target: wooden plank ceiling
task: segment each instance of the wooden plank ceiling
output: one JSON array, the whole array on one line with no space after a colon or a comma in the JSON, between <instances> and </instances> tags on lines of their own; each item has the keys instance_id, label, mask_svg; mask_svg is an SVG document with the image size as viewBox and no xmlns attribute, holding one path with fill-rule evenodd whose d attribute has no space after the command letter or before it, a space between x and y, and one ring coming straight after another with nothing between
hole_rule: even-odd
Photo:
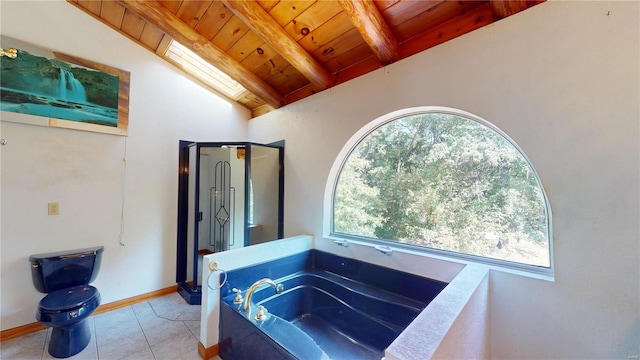
<instances>
[{"instance_id":1,"label":"wooden plank ceiling","mask_svg":"<svg viewBox=\"0 0 640 360\"><path fill-rule=\"evenodd\" d=\"M274 108L280 107L355 78L524 10L545 0L438 1L434 0L225 0L118 0L66 0L72 4L149 50L163 57L170 40L179 41L248 89L235 100L252 110L254 116Z\"/></svg>"}]
</instances>

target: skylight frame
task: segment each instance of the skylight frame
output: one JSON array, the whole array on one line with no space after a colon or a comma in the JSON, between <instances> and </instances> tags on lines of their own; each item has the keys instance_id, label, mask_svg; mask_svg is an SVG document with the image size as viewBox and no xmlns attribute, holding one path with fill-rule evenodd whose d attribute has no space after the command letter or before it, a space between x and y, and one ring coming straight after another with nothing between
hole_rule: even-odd
<instances>
[{"instance_id":1,"label":"skylight frame","mask_svg":"<svg viewBox=\"0 0 640 360\"><path fill-rule=\"evenodd\" d=\"M235 101L245 96L248 92L243 86L216 67L208 62L185 46L172 38L168 44L163 54L164 58L209 87Z\"/></svg>"}]
</instances>

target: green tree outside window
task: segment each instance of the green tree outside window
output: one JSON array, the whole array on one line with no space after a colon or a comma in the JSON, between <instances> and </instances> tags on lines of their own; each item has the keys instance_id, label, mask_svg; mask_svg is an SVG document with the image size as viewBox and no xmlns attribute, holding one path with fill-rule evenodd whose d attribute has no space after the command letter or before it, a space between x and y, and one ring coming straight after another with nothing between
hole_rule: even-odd
<instances>
[{"instance_id":1,"label":"green tree outside window","mask_svg":"<svg viewBox=\"0 0 640 360\"><path fill-rule=\"evenodd\" d=\"M357 144L343 164L334 193L333 233L383 240L550 268L548 212L541 185L535 172L523 154L504 136L488 126L462 116L444 113L422 113L399 118L384 124L373 130Z\"/></svg>"}]
</instances>

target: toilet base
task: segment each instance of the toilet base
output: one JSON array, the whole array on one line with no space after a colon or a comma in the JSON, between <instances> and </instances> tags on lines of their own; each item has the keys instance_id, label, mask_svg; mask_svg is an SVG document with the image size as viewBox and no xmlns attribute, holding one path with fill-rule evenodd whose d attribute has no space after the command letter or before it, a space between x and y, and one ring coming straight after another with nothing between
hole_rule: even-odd
<instances>
[{"instance_id":1,"label":"toilet base","mask_svg":"<svg viewBox=\"0 0 640 360\"><path fill-rule=\"evenodd\" d=\"M59 327L53 327L48 349L50 355L56 358L67 358L75 355L85 349L91 339L91 335L89 323L87 318L71 325Z\"/></svg>"}]
</instances>

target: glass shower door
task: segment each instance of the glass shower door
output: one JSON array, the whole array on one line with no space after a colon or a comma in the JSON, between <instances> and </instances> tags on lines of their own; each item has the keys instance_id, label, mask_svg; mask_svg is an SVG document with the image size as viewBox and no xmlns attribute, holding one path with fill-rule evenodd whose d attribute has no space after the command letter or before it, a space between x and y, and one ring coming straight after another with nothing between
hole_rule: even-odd
<instances>
[{"instance_id":1,"label":"glass shower door","mask_svg":"<svg viewBox=\"0 0 640 360\"><path fill-rule=\"evenodd\" d=\"M202 259L204 255L216 252L225 251L281 238L283 233L282 219L283 215L283 145L262 145L247 143L200 143L180 141L178 214L177 259L176 280L178 284L178 292L191 304L199 304L203 285L206 286L206 279L202 279Z\"/></svg>"}]
</instances>

